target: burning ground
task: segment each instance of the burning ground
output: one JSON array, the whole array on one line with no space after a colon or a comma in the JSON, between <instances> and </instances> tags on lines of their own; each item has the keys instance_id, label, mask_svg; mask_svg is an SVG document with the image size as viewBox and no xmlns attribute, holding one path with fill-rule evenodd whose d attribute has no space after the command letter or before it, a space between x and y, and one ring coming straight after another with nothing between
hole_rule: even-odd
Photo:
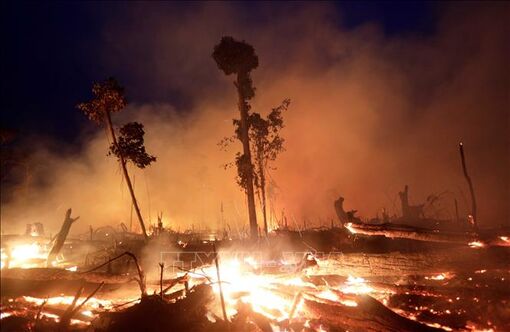
<instances>
[{"instance_id":1,"label":"burning ground","mask_svg":"<svg viewBox=\"0 0 510 332\"><path fill-rule=\"evenodd\" d=\"M435 329L469 331L505 331L510 325L509 282L510 278L509 253L507 247L471 247L467 245L428 245L402 240L374 239L345 233L341 228L301 232L278 231L259 243L225 239L221 241L197 241L185 235L171 234L177 246L161 241L170 235L164 233L149 251L143 250L139 256L150 262L150 252L164 265L143 263L139 274L131 256L126 255L109 262L119 252L140 250L138 241L132 234L117 232L114 250L109 242L96 238L94 246L88 241L71 240L52 268L38 267L46 264L44 246L37 246L37 238L27 239L11 251L11 261L2 253L3 264L9 261L11 265L2 269L2 331L34 330L121 331L137 326L149 330L181 329L211 331L364 331L426 331ZM324 242L342 243L342 253L331 247L318 252L311 247ZM83 249L89 253L83 262ZM392 251L395 246L401 248L401 252ZM218 247L219 255L215 255L214 247Z\"/></svg>"}]
</instances>

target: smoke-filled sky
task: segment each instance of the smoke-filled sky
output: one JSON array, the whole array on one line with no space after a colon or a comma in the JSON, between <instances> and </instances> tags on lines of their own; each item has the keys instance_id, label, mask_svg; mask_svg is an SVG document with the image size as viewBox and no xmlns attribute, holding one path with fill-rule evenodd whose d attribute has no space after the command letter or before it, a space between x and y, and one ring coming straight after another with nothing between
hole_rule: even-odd
<instances>
[{"instance_id":1,"label":"smoke-filled sky","mask_svg":"<svg viewBox=\"0 0 510 332\"><path fill-rule=\"evenodd\" d=\"M90 97L91 82L113 75L125 86L130 107L113 118L116 125L135 119L145 124L147 149L159 159L144 171L131 169L144 217L155 223L157 213L162 211L166 225L176 228L221 226L221 205L224 219L234 230L248 223L244 195L234 182L235 171L222 169L242 146L234 144L226 153L218 148L217 142L233 133L232 118L238 117L233 79L220 72L211 57L213 46L226 34L253 44L259 57L259 67L252 73L256 92L252 110L265 114L287 97L292 104L284 116L286 126L282 132L286 149L271 172L270 198L275 215L286 215L289 223L328 224L334 217L333 201L341 194L348 209L357 209L360 215L369 219L385 208L392 214L400 214L397 193L408 183L411 203L420 204L431 194L442 194L441 206L428 212L434 217L453 218L453 199L457 199L461 215L469 213L469 193L461 168L457 145L462 140L478 200L480 227L508 226L510 217L510 67L509 4L484 2L444 5L425 3L379 5L367 3L365 8L349 3L236 4L218 3L169 4L165 3L14 5L3 5L2 36L9 48L2 47L2 126L16 129L22 136L38 137L30 141L30 178L26 185L15 188L10 200L2 204L2 230L21 232L27 222L42 221L50 231L56 232L68 206L81 218L73 231L83 232L91 225L130 223L130 200L115 159L106 156L108 141L104 131L74 109L74 104Z\"/></svg>"}]
</instances>

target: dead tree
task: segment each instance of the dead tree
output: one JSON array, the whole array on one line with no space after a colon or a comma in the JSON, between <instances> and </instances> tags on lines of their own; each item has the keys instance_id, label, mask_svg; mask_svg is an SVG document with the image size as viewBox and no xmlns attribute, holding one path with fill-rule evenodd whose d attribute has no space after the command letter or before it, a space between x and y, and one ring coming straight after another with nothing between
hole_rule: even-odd
<instances>
[{"instance_id":1,"label":"dead tree","mask_svg":"<svg viewBox=\"0 0 510 332\"><path fill-rule=\"evenodd\" d=\"M423 213L424 204L418 205L410 205L409 203L408 188L409 190L408 185L405 185L404 191L403 192L399 192L399 196L401 201L402 215L403 219L412 220L416 220L424 217L424 211Z\"/></svg>"},{"instance_id":2,"label":"dead tree","mask_svg":"<svg viewBox=\"0 0 510 332\"><path fill-rule=\"evenodd\" d=\"M251 71L258 67L258 58L252 46L242 41L240 42L231 37L223 37L218 45L214 46L214 51L212 55L218 66L226 75L236 74L236 80L234 84L236 87L238 95L238 107L240 114L240 119L233 122L237 124L236 133L237 138L242 142L243 148L243 154L238 153L236 160L241 187L245 190L247 195L251 238L258 238L258 229L256 215L254 191L253 181L254 177L254 168L251 155L249 135L249 125L248 121L250 108L249 100L254 97L255 92L250 75Z\"/></svg>"},{"instance_id":3,"label":"dead tree","mask_svg":"<svg viewBox=\"0 0 510 332\"><path fill-rule=\"evenodd\" d=\"M71 227L74 222L79 219L79 217L71 218L71 213L73 209L69 208L66 213L64 221L60 230L55 239L52 247L48 255L47 262L47 266L51 266L51 263L55 260L57 256L60 252L64 244Z\"/></svg>"},{"instance_id":4,"label":"dead tree","mask_svg":"<svg viewBox=\"0 0 510 332\"><path fill-rule=\"evenodd\" d=\"M361 219L355 216L357 212L357 210L355 210L345 211L343 205L344 199L343 197L339 197L334 203L335 210L341 224L343 226L348 223L361 223Z\"/></svg>"},{"instance_id":5,"label":"dead tree","mask_svg":"<svg viewBox=\"0 0 510 332\"><path fill-rule=\"evenodd\" d=\"M460 142L459 145L459 149L463 171L464 176L468 184L470 192L472 204L472 208L471 212L472 220L471 219L475 231L478 231L477 218L477 208L474 190L471 178L468 173L467 170L465 159L464 151L462 142Z\"/></svg>"}]
</instances>

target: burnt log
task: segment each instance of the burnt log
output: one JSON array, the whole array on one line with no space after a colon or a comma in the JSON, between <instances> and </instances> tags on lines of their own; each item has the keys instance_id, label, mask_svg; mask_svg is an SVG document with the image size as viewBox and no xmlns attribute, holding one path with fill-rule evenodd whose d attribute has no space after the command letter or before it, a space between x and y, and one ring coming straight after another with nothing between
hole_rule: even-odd
<instances>
[{"instance_id":1,"label":"burnt log","mask_svg":"<svg viewBox=\"0 0 510 332\"><path fill-rule=\"evenodd\" d=\"M331 327L335 327L353 331L405 331L409 332L422 331L439 331L439 330L408 319L397 314L383 305L368 295L353 296L356 306L351 306L317 297L309 294L303 294L304 302L304 310L314 317L319 319Z\"/></svg>"},{"instance_id":2,"label":"burnt log","mask_svg":"<svg viewBox=\"0 0 510 332\"><path fill-rule=\"evenodd\" d=\"M479 246L510 246L510 237L499 234L494 234L491 232L486 232L483 234L479 234L471 232L455 232L433 229L422 228L396 224L378 224L380 225L357 223L349 223L344 226L352 233L373 236L383 236L389 238L393 238L410 239L420 241L449 243L469 245L470 243L479 242Z\"/></svg>"},{"instance_id":3,"label":"burnt log","mask_svg":"<svg viewBox=\"0 0 510 332\"><path fill-rule=\"evenodd\" d=\"M81 273L55 268L33 268L29 269L15 268L2 270L1 277L1 283L2 295L16 296L29 295L40 297L50 295L57 296L61 294L72 295L80 285L84 284L86 292L90 292L103 282L106 284L101 291L112 291L120 288L130 290L134 289L139 282L134 276L128 275L118 275L101 272L95 272ZM181 279L178 278L174 279L162 279L163 286L174 285L178 283ZM159 285L160 280L151 280L147 283L154 285Z\"/></svg>"},{"instance_id":4,"label":"burnt log","mask_svg":"<svg viewBox=\"0 0 510 332\"><path fill-rule=\"evenodd\" d=\"M453 256L451 250L439 250L427 252L411 253L406 253L396 252L376 254L364 253L365 254L355 253L331 253L326 255L323 259L319 259L318 266L307 270L308 275L333 274L344 276L354 275L360 277L392 276L413 275L424 275L452 270L461 271L471 271L483 269L500 268L503 266L508 266L510 261L510 251L506 248L489 248L486 250L477 250L467 247L456 249L456 254Z\"/></svg>"}]
</instances>

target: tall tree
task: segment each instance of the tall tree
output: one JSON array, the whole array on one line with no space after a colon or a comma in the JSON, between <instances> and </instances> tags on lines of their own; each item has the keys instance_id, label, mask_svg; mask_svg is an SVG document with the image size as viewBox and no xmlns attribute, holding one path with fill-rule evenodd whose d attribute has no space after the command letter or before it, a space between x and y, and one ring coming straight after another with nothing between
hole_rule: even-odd
<instances>
[{"instance_id":1,"label":"tall tree","mask_svg":"<svg viewBox=\"0 0 510 332\"><path fill-rule=\"evenodd\" d=\"M248 101L255 96L255 90L250 75L251 71L258 67L258 58L252 46L242 41L238 41L231 37L223 37L218 45L215 46L212 56L219 68L227 75L236 74L236 79L234 83L237 90L238 96L238 107L240 114L240 118L237 123L236 134L237 138L242 142L243 148L243 154L238 154L236 161L238 172L241 176L242 182L241 184L247 195L251 238L258 238L258 228L256 216L253 180L254 178L254 168L251 155L249 133L249 125L248 121L251 107Z\"/></svg>"},{"instance_id":2,"label":"tall tree","mask_svg":"<svg viewBox=\"0 0 510 332\"><path fill-rule=\"evenodd\" d=\"M254 157L255 169L254 185L257 189L262 209L264 224L264 230L267 237L268 231L266 201L266 172L269 167L269 162L274 161L277 157L284 149L283 145L284 140L280 135L280 131L284 126L282 111L287 110L290 104L290 99L286 99L277 107L272 109L267 118L263 118L259 113L254 113L249 116L249 134Z\"/></svg>"},{"instance_id":3,"label":"tall tree","mask_svg":"<svg viewBox=\"0 0 510 332\"><path fill-rule=\"evenodd\" d=\"M147 232L127 169L127 162L130 161L140 168L144 168L157 159L149 154L145 151L143 135L144 136L143 124L132 122L125 125L120 129L120 135L118 139L112 123L111 114L123 110L127 103L124 94L124 90L114 78L109 78L103 82L94 84L92 90L94 97L91 101L78 104L77 107L87 115L89 119L95 122L99 125L105 125L110 134L112 142L109 151L109 155L113 154L117 157L120 163L124 178L128 187L132 200L145 240L148 240Z\"/></svg>"}]
</instances>

